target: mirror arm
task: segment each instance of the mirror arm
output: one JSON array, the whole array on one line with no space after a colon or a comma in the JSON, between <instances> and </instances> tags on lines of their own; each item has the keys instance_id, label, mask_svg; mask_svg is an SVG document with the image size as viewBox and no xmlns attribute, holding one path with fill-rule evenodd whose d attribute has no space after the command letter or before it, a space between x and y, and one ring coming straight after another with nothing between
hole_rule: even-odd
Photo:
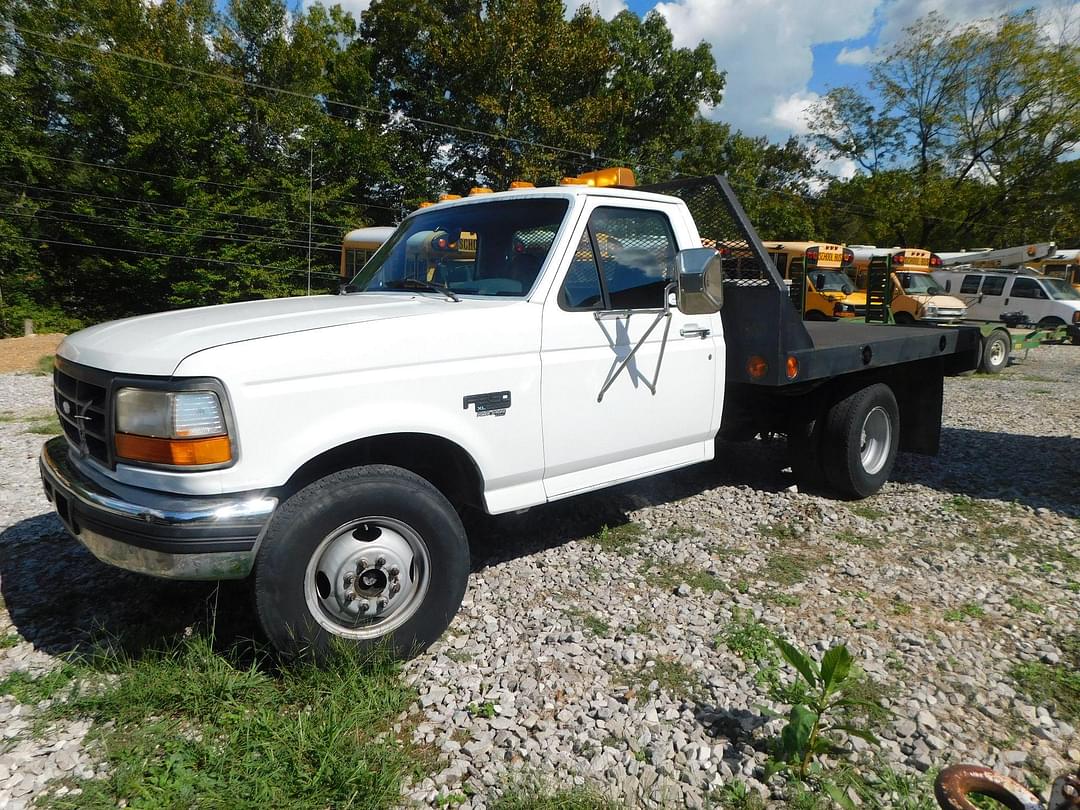
<instances>
[{"instance_id":1,"label":"mirror arm","mask_svg":"<svg viewBox=\"0 0 1080 810\"><path fill-rule=\"evenodd\" d=\"M635 356L659 323L663 320L667 320L669 325L671 315L669 298L676 288L676 282L671 282L664 289L664 308L656 312L656 317L642 336L605 382L598 395L597 401L602 402L604 395L621 373ZM647 386L652 394L656 394L656 386L663 357L666 346L668 330L665 329L664 337L662 341L655 374L652 383L642 377L642 382ZM617 312L625 312L626 317L630 316L631 310ZM599 321L601 313L597 313L596 316Z\"/></svg>"}]
</instances>

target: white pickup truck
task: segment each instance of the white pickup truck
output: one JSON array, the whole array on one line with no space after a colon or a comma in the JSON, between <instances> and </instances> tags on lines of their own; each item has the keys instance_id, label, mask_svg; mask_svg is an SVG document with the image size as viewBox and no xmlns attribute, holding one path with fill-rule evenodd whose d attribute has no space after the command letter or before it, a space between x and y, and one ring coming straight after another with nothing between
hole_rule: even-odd
<instances>
[{"instance_id":1,"label":"white pickup truck","mask_svg":"<svg viewBox=\"0 0 1080 810\"><path fill-rule=\"evenodd\" d=\"M340 295L259 301L155 314L95 326L68 337L57 350L54 399L65 434L46 443L39 463L46 492L69 531L99 559L123 568L172 579L253 578L257 615L269 638L281 651L324 650L335 636L363 646L384 640L401 654L416 653L441 635L460 605L470 569L469 545L458 511L466 506L500 514L712 459L717 435L748 437L764 431L787 433L794 471L802 484L848 497L868 496L884 484L899 449L935 454L939 440L943 376L975 367L978 331L801 322L776 271L725 180L713 177L667 184L655 190L574 186L520 190L437 204L410 215Z\"/></svg>"}]
</instances>

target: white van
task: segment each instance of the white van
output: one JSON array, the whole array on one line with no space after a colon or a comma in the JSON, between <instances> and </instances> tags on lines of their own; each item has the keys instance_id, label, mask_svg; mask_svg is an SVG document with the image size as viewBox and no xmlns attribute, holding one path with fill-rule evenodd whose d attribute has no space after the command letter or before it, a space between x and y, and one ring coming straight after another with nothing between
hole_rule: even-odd
<instances>
[{"instance_id":1,"label":"white van","mask_svg":"<svg viewBox=\"0 0 1080 810\"><path fill-rule=\"evenodd\" d=\"M1003 321L1007 313L1011 316L1022 313L1021 322L1036 324L1042 328L1052 328L1063 325L1068 326L1073 342L1080 342L1080 293L1063 279L1037 275L1020 271L1003 271L968 268L932 272L934 278L946 291L964 301L968 307L967 317L974 320Z\"/></svg>"}]
</instances>

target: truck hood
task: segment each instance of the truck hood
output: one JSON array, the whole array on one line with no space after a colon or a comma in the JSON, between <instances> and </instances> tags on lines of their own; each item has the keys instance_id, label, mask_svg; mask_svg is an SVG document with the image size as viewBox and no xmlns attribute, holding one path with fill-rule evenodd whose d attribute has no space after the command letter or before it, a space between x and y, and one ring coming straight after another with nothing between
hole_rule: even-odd
<instances>
[{"instance_id":1,"label":"truck hood","mask_svg":"<svg viewBox=\"0 0 1080 810\"><path fill-rule=\"evenodd\" d=\"M436 295L420 295L412 293L363 293L337 296L330 295L263 300L157 313L104 323L72 334L63 341L57 351L58 355L75 363L110 371L130 374L170 376L184 358L196 352L222 345L290 333L371 321L445 312L447 307L475 310L507 304L507 300L489 301L470 299L453 302Z\"/></svg>"}]
</instances>

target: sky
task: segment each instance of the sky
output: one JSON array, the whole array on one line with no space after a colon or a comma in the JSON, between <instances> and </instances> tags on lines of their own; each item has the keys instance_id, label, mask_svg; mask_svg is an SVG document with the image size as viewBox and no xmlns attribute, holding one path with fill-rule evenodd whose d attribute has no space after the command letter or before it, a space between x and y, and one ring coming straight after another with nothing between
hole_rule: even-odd
<instances>
[{"instance_id":1,"label":"sky","mask_svg":"<svg viewBox=\"0 0 1080 810\"><path fill-rule=\"evenodd\" d=\"M723 102L718 107L702 111L710 118L725 121L746 133L779 141L806 133L805 111L833 86L852 85L864 90L869 74L868 66L879 52L901 41L905 27L931 11L938 11L957 24L1033 7L1046 14L1080 10L1080 0L853 0L633 0L565 0L570 14L585 1L607 19L627 8L642 16L655 9L666 18L677 47L693 47L703 40L710 43L717 65L728 73ZM355 13L366 8L370 0L335 0ZM836 172L842 175L854 170L853 166L837 166Z\"/></svg>"}]
</instances>

